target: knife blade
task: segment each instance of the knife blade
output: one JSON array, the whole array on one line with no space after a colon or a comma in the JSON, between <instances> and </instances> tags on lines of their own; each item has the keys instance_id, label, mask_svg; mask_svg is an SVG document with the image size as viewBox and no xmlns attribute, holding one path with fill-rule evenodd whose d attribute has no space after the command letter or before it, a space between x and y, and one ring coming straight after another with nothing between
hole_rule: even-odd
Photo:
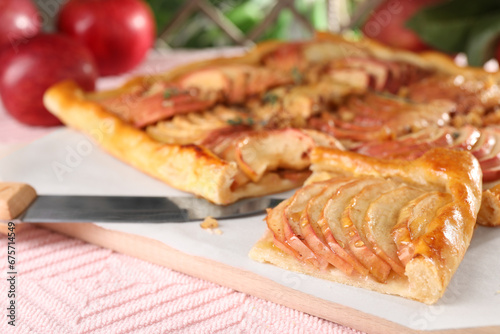
<instances>
[{"instance_id":1,"label":"knife blade","mask_svg":"<svg viewBox=\"0 0 500 334\"><path fill-rule=\"evenodd\" d=\"M247 199L228 205L222 206L213 204L201 198L189 197L145 197L123 196L76 196L38 195L29 185L13 183L12 184L2 183L0 187L0 211L5 211L6 206L11 208L9 214L0 214L0 220L14 220L22 222L92 222L105 223L109 222L118 223L151 223L184 222L202 220L209 216L218 219L235 218L263 214L267 208L271 208L280 203L283 199L265 197ZM34 200L29 200L30 196Z\"/></svg>"}]
</instances>

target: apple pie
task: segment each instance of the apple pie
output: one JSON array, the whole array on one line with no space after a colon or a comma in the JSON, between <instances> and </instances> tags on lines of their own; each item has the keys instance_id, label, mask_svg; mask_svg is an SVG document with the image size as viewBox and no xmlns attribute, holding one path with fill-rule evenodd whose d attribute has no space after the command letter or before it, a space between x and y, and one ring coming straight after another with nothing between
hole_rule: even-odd
<instances>
[{"instance_id":1,"label":"apple pie","mask_svg":"<svg viewBox=\"0 0 500 334\"><path fill-rule=\"evenodd\" d=\"M412 161L395 159L391 160L369 157L356 153L324 148L315 148L311 156L313 173L303 188L268 212L266 219L268 229L265 235L253 248L249 254L252 259L321 278L408 298L429 304L435 303L443 294L452 276L458 267L470 243L481 202L482 182L481 168L476 158L469 152L444 148L433 148Z\"/></svg>"},{"instance_id":2,"label":"apple pie","mask_svg":"<svg viewBox=\"0 0 500 334\"><path fill-rule=\"evenodd\" d=\"M217 204L229 204L242 198L265 195L299 187L310 174L310 154L315 147L335 148L378 158L416 160L430 149L440 147L470 151L479 162L483 171L485 189L492 188L500 179L500 96L499 75L468 67L459 67L447 56L434 52L418 54L387 48L368 39L354 40L335 35L320 33L313 40L292 42L265 42L236 58L218 58L186 65L165 73L136 77L117 89L98 92L86 92L71 82L60 83L49 89L44 96L45 106L64 123L95 138L99 145L118 158L178 189L195 194ZM500 203L490 196L489 206L478 222L490 225L499 224Z\"/></svg>"}]
</instances>

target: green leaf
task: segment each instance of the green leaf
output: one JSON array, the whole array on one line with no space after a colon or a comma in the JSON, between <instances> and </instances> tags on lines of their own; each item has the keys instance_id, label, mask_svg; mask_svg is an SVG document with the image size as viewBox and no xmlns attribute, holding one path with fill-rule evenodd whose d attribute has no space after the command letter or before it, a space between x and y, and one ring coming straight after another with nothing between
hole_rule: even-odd
<instances>
[{"instance_id":1,"label":"green leaf","mask_svg":"<svg viewBox=\"0 0 500 334\"><path fill-rule=\"evenodd\" d=\"M469 65L474 66L481 66L494 56L495 47L497 46L500 36L500 12L497 12L482 18L472 29L470 32L470 37L466 46L466 52L468 59Z\"/></svg>"},{"instance_id":2,"label":"green leaf","mask_svg":"<svg viewBox=\"0 0 500 334\"><path fill-rule=\"evenodd\" d=\"M461 0L452 0L435 6L424 8L408 20L406 26L417 33L422 40L435 48L446 52L453 53L464 51L472 28L483 16L500 9L500 2L497 0L483 0L479 1Z\"/></svg>"}]
</instances>

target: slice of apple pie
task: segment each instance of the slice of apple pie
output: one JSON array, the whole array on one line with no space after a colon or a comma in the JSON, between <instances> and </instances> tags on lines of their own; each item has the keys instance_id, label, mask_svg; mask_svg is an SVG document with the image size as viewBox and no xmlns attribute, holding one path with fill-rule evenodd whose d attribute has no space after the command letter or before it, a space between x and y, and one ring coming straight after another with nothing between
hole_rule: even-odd
<instances>
[{"instance_id":1,"label":"slice of apple pie","mask_svg":"<svg viewBox=\"0 0 500 334\"><path fill-rule=\"evenodd\" d=\"M440 148L432 149L414 161L386 160L328 148L315 148L311 155L313 173L307 181L305 186L268 213L266 218L268 229L267 233L251 250L250 257L258 261L271 263L283 268L338 282L413 299L430 304L435 303L443 294L452 276L458 267L470 243L481 202L482 176L479 164L470 152Z\"/></svg>"}]
</instances>

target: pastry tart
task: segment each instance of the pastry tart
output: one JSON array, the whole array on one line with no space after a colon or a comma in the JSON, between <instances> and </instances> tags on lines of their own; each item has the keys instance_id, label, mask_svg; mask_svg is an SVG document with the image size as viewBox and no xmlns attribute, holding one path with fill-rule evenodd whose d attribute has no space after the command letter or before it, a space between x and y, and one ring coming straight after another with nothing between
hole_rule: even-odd
<instances>
[{"instance_id":1,"label":"pastry tart","mask_svg":"<svg viewBox=\"0 0 500 334\"><path fill-rule=\"evenodd\" d=\"M429 304L435 303L443 295L450 280L457 269L469 245L474 229L481 201L482 186L479 162L469 152L442 148L434 148L412 161L394 159L390 160L369 157L356 153L326 148L315 148L312 154L312 174L303 188L268 212L266 219L268 229L265 235L251 250L250 257L255 260L270 263L286 269L333 281L412 299Z\"/></svg>"},{"instance_id":2,"label":"pastry tart","mask_svg":"<svg viewBox=\"0 0 500 334\"><path fill-rule=\"evenodd\" d=\"M266 195L300 187L309 175L310 154L317 147L335 148L384 159L415 160L436 146L472 152L483 170L485 190L493 187L500 178L500 97L499 76L479 69L458 66L448 57L436 52L416 54L388 48L368 39L354 40L331 34L319 33L313 40L294 42L264 42L239 57L213 59L181 66L168 72L133 78L121 87L109 91L85 92L71 82L62 82L49 89L44 96L45 106L65 124L94 138L101 147L126 163L174 187L221 205L232 203L242 198ZM479 222L489 225L500 225L500 216L490 212L500 212L500 202L486 196L488 207Z\"/></svg>"}]
</instances>

